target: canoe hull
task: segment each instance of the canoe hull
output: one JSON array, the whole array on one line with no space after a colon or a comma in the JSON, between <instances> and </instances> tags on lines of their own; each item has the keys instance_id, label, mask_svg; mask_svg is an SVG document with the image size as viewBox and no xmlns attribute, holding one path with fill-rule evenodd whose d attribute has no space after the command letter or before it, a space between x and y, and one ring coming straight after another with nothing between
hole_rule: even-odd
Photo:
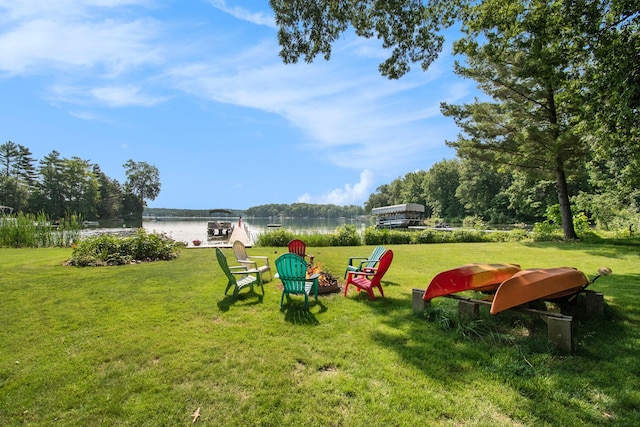
<instances>
[{"instance_id":1,"label":"canoe hull","mask_svg":"<svg viewBox=\"0 0 640 427\"><path fill-rule=\"evenodd\" d=\"M469 290L482 291L490 291L494 290L504 281L511 277L520 270L520 266L515 264L468 264L449 270L440 273L434 277L428 286L423 296L423 300L428 301L436 297Z\"/></svg>"},{"instance_id":2,"label":"canoe hull","mask_svg":"<svg viewBox=\"0 0 640 427\"><path fill-rule=\"evenodd\" d=\"M575 294L591 283L584 273L572 267L559 267L544 269L530 269L522 270L503 282L498 288L494 296L490 312L494 314L530 302L540 299L548 300L555 299Z\"/></svg>"}]
</instances>

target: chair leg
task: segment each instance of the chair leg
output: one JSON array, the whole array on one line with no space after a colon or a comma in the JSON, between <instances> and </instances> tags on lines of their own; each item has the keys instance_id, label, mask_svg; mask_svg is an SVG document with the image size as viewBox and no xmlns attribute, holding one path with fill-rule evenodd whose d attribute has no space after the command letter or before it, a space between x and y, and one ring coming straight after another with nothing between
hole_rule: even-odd
<instances>
[{"instance_id":1,"label":"chair leg","mask_svg":"<svg viewBox=\"0 0 640 427\"><path fill-rule=\"evenodd\" d=\"M284 290L281 297L280 308L281 309L282 309L285 295L285 294Z\"/></svg>"},{"instance_id":2,"label":"chair leg","mask_svg":"<svg viewBox=\"0 0 640 427\"><path fill-rule=\"evenodd\" d=\"M348 286L349 286L349 282L348 281L345 285L344 294L345 298L347 296Z\"/></svg>"},{"instance_id":3,"label":"chair leg","mask_svg":"<svg viewBox=\"0 0 640 427\"><path fill-rule=\"evenodd\" d=\"M373 292L373 288L370 288L366 289L366 291L368 294L371 301L374 301L375 299L374 293Z\"/></svg>"},{"instance_id":4,"label":"chair leg","mask_svg":"<svg viewBox=\"0 0 640 427\"><path fill-rule=\"evenodd\" d=\"M381 285L378 285L377 288L378 288L380 292L382 297L384 297L384 293Z\"/></svg>"}]
</instances>

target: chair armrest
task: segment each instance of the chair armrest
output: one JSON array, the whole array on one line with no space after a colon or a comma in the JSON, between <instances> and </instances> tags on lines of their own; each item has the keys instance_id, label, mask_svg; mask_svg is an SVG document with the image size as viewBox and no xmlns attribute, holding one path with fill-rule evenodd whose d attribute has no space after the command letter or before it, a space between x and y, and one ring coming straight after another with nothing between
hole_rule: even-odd
<instances>
[{"instance_id":1,"label":"chair armrest","mask_svg":"<svg viewBox=\"0 0 640 427\"><path fill-rule=\"evenodd\" d=\"M229 268L233 274L233 270L237 270L241 269L241 270L245 271L247 270L246 266L242 265L238 266L229 266Z\"/></svg>"},{"instance_id":2,"label":"chair armrest","mask_svg":"<svg viewBox=\"0 0 640 427\"><path fill-rule=\"evenodd\" d=\"M305 279L307 281L316 280L318 277L319 279L320 273L316 273L311 276Z\"/></svg>"},{"instance_id":3,"label":"chair armrest","mask_svg":"<svg viewBox=\"0 0 640 427\"><path fill-rule=\"evenodd\" d=\"M241 260L237 261L244 267L250 269L257 269L257 262L255 261Z\"/></svg>"},{"instance_id":4,"label":"chair armrest","mask_svg":"<svg viewBox=\"0 0 640 427\"><path fill-rule=\"evenodd\" d=\"M267 256L248 256L249 259L253 259L262 260L264 261L266 265L269 265L269 260Z\"/></svg>"},{"instance_id":5,"label":"chair armrest","mask_svg":"<svg viewBox=\"0 0 640 427\"><path fill-rule=\"evenodd\" d=\"M366 276L370 276L374 274L377 270L377 268L370 268L372 269L367 269L364 271L351 271L348 273L349 275Z\"/></svg>"},{"instance_id":6,"label":"chair armrest","mask_svg":"<svg viewBox=\"0 0 640 427\"><path fill-rule=\"evenodd\" d=\"M359 265L359 270L363 270L363 265L369 262L373 262L373 261L367 258L366 258L361 261ZM377 263L380 261L374 261Z\"/></svg>"},{"instance_id":7,"label":"chair armrest","mask_svg":"<svg viewBox=\"0 0 640 427\"><path fill-rule=\"evenodd\" d=\"M251 274L259 274L260 272L260 271L256 269L253 269L249 270L245 269L241 271L231 271L231 274L235 274L240 275L240 274L244 275Z\"/></svg>"},{"instance_id":8,"label":"chair armrest","mask_svg":"<svg viewBox=\"0 0 640 427\"><path fill-rule=\"evenodd\" d=\"M348 260L348 265L354 265L352 264L353 260L360 259L366 259L366 257L349 257Z\"/></svg>"}]
</instances>

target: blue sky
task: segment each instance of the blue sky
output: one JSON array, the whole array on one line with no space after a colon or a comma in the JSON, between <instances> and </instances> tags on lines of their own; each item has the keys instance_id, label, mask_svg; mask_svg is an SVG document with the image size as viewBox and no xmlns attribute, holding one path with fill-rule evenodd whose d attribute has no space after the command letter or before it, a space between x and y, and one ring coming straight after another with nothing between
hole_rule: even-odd
<instances>
[{"instance_id":1,"label":"blue sky","mask_svg":"<svg viewBox=\"0 0 640 427\"><path fill-rule=\"evenodd\" d=\"M378 40L367 40L345 35L334 47L331 60L286 65L281 62L274 18L267 0L0 0L0 142L11 141L28 147L38 161L55 149L65 158L76 156L98 164L108 176L125 182L123 165L129 158L157 166L163 189L149 207L204 209L215 208L243 209L261 204L306 202L362 205L376 188L412 171L429 169L432 164L455 155L444 143L455 138L459 131L451 119L441 116L439 102L466 103L478 95L474 83L453 75L450 38L440 59L425 74L416 63L409 75L392 82L378 73L378 64L387 57Z\"/></svg>"}]
</instances>

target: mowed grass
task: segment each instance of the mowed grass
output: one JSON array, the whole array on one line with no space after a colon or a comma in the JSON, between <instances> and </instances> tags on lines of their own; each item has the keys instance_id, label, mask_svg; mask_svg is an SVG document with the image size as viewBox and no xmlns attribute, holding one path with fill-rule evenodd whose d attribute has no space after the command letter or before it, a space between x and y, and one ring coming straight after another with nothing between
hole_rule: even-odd
<instances>
[{"instance_id":1,"label":"mowed grass","mask_svg":"<svg viewBox=\"0 0 640 427\"><path fill-rule=\"evenodd\" d=\"M183 250L178 260L113 267L77 268L62 265L72 252L66 249L0 249L0 425L113 426L191 426L193 413L200 407L196 425L227 426L467 426L505 426L640 425L640 257L637 245L541 244L510 243L389 246L396 256L383 282L385 297L370 301L364 293L322 295L306 313L298 296L280 312L278 279L265 283L265 294L243 290L238 301L224 295L226 281L211 249ZM523 268L573 266L592 276L600 265L611 266L614 275L599 279L591 288L604 293L607 305L604 319L577 319L575 334L575 354L562 356L547 345L545 324L541 319L513 311L491 317L482 306L480 321L470 324L451 322L457 314L455 301L443 298L433 300L437 313L413 314L412 288L424 289L436 273L469 262L519 262ZM368 256L373 246L307 248L321 266L342 278L348 256ZM249 248L249 255L269 255L274 274L275 260L286 248ZM224 250L231 262L231 250Z\"/></svg>"}]
</instances>

